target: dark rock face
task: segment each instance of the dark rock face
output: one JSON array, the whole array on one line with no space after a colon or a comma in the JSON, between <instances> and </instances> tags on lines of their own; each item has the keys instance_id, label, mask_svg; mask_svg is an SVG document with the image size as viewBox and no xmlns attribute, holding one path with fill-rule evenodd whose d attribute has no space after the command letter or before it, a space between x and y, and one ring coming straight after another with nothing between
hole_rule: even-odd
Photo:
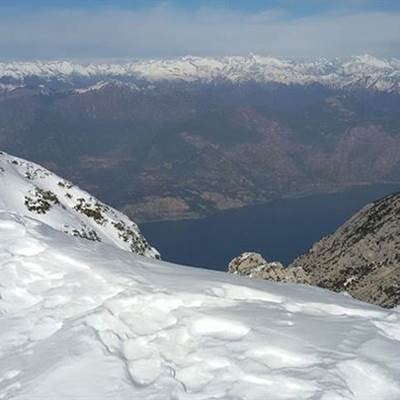
<instances>
[{"instance_id":1,"label":"dark rock face","mask_svg":"<svg viewBox=\"0 0 400 400\"><path fill-rule=\"evenodd\" d=\"M358 299L367 302L390 308L400 305L400 193L393 194L366 206L338 229L335 233L320 240L305 254L296 259L292 264L284 269L280 263L268 263L260 255L253 253L246 253L234 259L229 265L229 272L236 273L262 279L309 284L340 292L346 292Z\"/></svg>"}]
</instances>

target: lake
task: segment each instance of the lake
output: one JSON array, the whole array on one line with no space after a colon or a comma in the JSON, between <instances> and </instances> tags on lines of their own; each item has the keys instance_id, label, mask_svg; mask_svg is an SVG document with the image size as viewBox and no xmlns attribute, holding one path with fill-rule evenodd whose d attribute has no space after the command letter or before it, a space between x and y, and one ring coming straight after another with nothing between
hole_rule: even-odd
<instances>
[{"instance_id":1,"label":"lake","mask_svg":"<svg viewBox=\"0 0 400 400\"><path fill-rule=\"evenodd\" d=\"M400 191L400 185L373 185L360 187L337 193L315 195L301 198L276 200L266 204L225 211L203 219L147 223L140 226L144 235L160 252L163 260L181 264L225 271L231 259L245 251L255 251L260 253L269 261L280 261L285 265L289 264L295 257L304 253L319 239L335 230L352 215L365 205L392 192Z\"/></svg>"}]
</instances>

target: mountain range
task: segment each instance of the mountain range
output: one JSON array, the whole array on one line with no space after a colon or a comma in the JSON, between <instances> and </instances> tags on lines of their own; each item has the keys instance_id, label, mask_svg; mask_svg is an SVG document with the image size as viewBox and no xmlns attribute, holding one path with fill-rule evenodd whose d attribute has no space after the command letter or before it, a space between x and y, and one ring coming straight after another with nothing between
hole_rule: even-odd
<instances>
[{"instance_id":1,"label":"mountain range","mask_svg":"<svg viewBox=\"0 0 400 400\"><path fill-rule=\"evenodd\" d=\"M337 88L353 87L370 88L382 91L400 91L400 59L379 59L369 55L357 56L343 60L337 59L331 60L323 58L305 62L286 60L252 54L246 57L185 57L173 59L147 60L139 60L116 64L100 64L96 63L80 64L64 61L42 62L20 62L0 63L0 79L9 84L25 84L31 78L40 78L47 81L56 80L72 84L80 79L90 79L109 78L122 79L127 78L141 80L150 82L163 80L172 81L202 82L223 81L239 83L251 81L260 82L275 82L287 84L308 84L317 83Z\"/></svg>"},{"instance_id":2,"label":"mountain range","mask_svg":"<svg viewBox=\"0 0 400 400\"><path fill-rule=\"evenodd\" d=\"M0 71L0 146L5 151L36 162L75 182L81 187L126 213L138 222L201 217L226 209L267 202L272 199L335 191L357 185L400 181L400 93L398 89L400 69L398 60L383 60L368 56L354 57L344 61L319 60L301 63L257 56L242 57L204 58L188 57L166 60L145 60L122 64L74 64L66 62L1 63Z\"/></svg>"}]
</instances>

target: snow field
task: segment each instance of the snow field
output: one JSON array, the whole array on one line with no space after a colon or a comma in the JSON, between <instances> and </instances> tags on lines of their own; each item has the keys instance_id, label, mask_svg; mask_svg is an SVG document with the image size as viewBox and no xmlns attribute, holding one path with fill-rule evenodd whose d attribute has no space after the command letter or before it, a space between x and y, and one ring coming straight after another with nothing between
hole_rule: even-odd
<instances>
[{"instance_id":1,"label":"snow field","mask_svg":"<svg viewBox=\"0 0 400 400\"><path fill-rule=\"evenodd\" d=\"M314 288L255 281L226 274L178 266L134 255L102 243L95 243L68 236L34 220L9 212L0 212L0 399L32 400L109 399L235 399L258 400L272 399L371 400L396 400L400 398L400 317L397 310L389 311L355 301L349 297Z\"/></svg>"}]
</instances>

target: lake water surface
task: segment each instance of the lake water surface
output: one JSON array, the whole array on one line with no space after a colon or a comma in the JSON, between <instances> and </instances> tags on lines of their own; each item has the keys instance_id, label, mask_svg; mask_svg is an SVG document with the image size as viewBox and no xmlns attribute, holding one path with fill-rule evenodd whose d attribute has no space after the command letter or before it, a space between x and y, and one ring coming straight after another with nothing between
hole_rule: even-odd
<instances>
[{"instance_id":1,"label":"lake water surface","mask_svg":"<svg viewBox=\"0 0 400 400\"><path fill-rule=\"evenodd\" d=\"M352 215L365 205L390 193L400 190L400 185L373 185L353 189L338 193L317 195L302 198L277 200L266 204L225 211L204 219L176 221L168 221L142 224L141 228L148 241L159 250L163 260L181 264L225 271L231 259L245 251L255 251L261 253L268 261L277 260L286 265L309 249L315 241L334 231Z\"/></svg>"}]
</instances>

